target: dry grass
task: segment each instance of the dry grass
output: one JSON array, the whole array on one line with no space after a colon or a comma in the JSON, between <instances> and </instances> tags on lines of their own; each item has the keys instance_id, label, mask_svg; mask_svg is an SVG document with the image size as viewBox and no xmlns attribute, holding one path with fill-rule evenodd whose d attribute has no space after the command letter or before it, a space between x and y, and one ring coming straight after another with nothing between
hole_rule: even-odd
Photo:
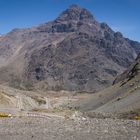
<instances>
[{"instance_id":1,"label":"dry grass","mask_svg":"<svg viewBox=\"0 0 140 140\"><path fill-rule=\"evenodd\" d=\"M10 117L10 114L4 113L5 112L0 112L0 118L6 117Z\"/></svg>"},{"instance_id":2,"label":"dry grass","mask_svg":"<svg viewBox=\"0 0 140 140\"><path fill-rule=\"evenodd\" d=\"M140 114L139 116L135 116L135 118L133 119L140 120Z\"/></svg>"}]
</instances>

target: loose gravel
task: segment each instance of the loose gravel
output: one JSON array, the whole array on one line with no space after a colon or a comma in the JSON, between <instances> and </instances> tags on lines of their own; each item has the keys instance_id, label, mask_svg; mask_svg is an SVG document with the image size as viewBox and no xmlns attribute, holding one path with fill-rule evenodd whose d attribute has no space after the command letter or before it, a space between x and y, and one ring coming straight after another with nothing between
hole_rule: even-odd
<instances>
[{"instance_id":1,"label":"loose gravel","mask_svg":"<svg viewBox=\"0 0 140 140\"><path fill-rule=\"evenodd\" d=\"M22 118L4 118L0 119L0 140L53 140L139 140L140 138L140 121L128 120L111 119L109 118L105 119L87 118L78 118L73 120L69 119L69 120L58 118L52 118L48 119L44 118L20 117Z\"/></svg>"}]
</instances>

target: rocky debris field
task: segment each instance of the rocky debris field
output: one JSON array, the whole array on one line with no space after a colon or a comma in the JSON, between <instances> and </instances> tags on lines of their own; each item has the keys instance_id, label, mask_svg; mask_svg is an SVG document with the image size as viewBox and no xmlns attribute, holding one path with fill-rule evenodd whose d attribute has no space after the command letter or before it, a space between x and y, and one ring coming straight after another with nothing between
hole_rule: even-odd
<instances>
[{"instance_id":1,"label":"rocky debris field","mask_svg":"<svg viewBox=\"0 0 140 140\"><path fill-rule=\"evenodd\" d=\"M139 140L140 138L140 121L128 120L111 119L107 118L109 119L83 118L82 117L66 120L67 119L57 118L58 119L51 117L47 119L46 118L28 117L22 117L20 118L6 118L0 119L0 140L32 140L30 139L37 140Z\"/></svg>"}]
</instances>

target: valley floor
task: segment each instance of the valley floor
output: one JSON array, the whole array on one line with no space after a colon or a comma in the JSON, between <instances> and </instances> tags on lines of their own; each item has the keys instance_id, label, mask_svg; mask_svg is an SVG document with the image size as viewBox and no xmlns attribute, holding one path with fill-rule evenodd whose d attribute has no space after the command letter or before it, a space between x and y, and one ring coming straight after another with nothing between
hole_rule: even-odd
<instances>
[{"instance_id":1,"label":"valley floor","mask_svg":"<svg viewBox=\"0 0 140 140\"><path fill-rule=\"evenodd\" d=\"M140 121L132 120L125 120L113 119L105 118L107 119L86 118L82 118L68 119L52 117L45 118L33 117L22 117L20 118L1 118L0 121L0 140L29 140L33 139L34 140L139 140L140 138Z\"/></svg>"}]
</instances>

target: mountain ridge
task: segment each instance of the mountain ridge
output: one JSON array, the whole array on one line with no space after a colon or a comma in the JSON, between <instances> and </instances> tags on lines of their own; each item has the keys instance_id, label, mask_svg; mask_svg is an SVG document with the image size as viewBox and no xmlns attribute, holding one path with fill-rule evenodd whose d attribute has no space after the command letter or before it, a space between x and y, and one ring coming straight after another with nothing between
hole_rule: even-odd
<instances>
[{"instance_id":1,"label":"mountain ridge","mask_svg":"<svg viewBox=\"0 0 140 140\"><path fill-rule=\"evenodd\" d=\"M78 7L80 6L73 5L67 9L55 20L32 28L22 29L14 29L9 33L4 36L0 42L0 84L8 85L13 87L34 90L32 89L55 90L84 91L95 92L108 86L111 85L116 76L124 71L130 64L135 58L140 51L140 44L125 38L123 36L120 32L115 32L105 23L98 23L88 10Z\"/></svg>"}]
</instances>

